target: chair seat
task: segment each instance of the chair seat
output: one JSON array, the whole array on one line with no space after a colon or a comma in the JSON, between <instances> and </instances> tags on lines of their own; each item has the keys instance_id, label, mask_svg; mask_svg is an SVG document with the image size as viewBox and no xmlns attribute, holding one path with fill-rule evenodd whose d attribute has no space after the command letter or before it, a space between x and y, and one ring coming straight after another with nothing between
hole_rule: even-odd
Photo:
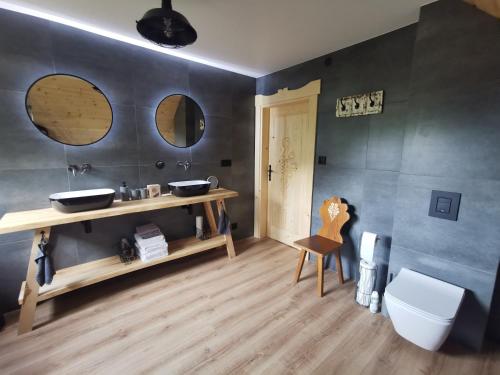
<instances>
[{"instance_id":1,"label":"chair seat","mask_svg":"<svg viewBox=\"0 0 500 375\"><path fill-rule=\"evenodd\" d=\"M309 251L316 254L325 256L329 254L334 253L339 251L342 245L342 243L337 242L324 237L318 235L314 235L294 242L294 244L305 250Z\"/></svg>"}]
</instances>

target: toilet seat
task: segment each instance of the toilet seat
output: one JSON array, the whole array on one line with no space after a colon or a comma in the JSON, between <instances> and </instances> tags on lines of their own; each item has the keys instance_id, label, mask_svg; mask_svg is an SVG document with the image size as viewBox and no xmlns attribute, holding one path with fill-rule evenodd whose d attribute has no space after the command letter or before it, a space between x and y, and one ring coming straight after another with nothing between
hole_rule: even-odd
<instances>
[{"instance_id":1,"label":"toilet seat","mask_svg":"<svg viewBox=\"0 0 500 375\"><path fill-rule=\"evenodd\" d=\"M431 314L423 310L414 307L396 298L389 293L386 292L385 296L386 300L396 305L398 305L407 310L413 313L421 316L427 319L444 324L451 323L454 319L445 319L441 317Z\"/></svg>"},{"instance_id":2,"label":"toilet seat","mask_svg":"<svg viewBox=\"0 0 500 375\"><path fill-rule=\"evenodd\" d=\"M404 268L402 268L398 275L386 288L386 298L399 305L409 310L419 314L429 319L441 322L450 322L454 320L464 295L464 289L456 286Z\"/></svg>"}]
</instances>

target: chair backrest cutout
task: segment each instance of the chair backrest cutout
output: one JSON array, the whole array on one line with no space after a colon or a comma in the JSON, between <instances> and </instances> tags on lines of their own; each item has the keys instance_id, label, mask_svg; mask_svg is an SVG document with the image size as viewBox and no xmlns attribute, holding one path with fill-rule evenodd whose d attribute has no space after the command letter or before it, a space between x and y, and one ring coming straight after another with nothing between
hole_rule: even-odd
<instances>
[{"instance_id":1,"label":"chair backrest cutout","mask_svg":"<svg viewBox=\"0 0 500 375\"><path fill-rule=\"evenodd\" d=\"M341 234L341 230L344 225L350 218L350 216L347 211L348 209L348 204L342 203L340 197L334 196L329 199L325 200L320 208L320 215L322 219L323 225L317 234L319 235L340 243L343 243L343 239Z\"/></svg>"}]
</instances>

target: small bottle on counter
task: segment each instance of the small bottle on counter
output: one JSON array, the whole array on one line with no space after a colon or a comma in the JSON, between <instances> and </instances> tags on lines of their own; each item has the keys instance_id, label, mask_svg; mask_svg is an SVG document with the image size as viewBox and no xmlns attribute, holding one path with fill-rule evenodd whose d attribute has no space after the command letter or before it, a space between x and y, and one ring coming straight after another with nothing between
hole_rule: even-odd
<instances>
[{"instance_id":1,"label":"small bottle on counter","mask_svg":"<svg viewBox=\"0 0 500 375\"><path fill-rule=\"evenodd\" d=\"M130 199L130 192L128 187L125 181L124 181L120 187L120 193L122 202L123 201L129 201Z\"/></svg>"}]
</instances>

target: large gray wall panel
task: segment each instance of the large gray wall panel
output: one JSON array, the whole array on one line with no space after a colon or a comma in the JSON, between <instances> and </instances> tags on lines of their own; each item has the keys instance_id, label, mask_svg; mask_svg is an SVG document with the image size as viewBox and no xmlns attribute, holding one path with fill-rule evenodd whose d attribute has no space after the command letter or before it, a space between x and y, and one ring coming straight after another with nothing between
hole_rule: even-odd
<instances>
[{"instance_id":1,"label":"large gray wall panel","mask_svg":"<svg viewBox=\"0 0 500 375\"><path fill-rule=\"evenodd\" d=\"M496 196L500 188L499 149L496 141L500 136L500 112L497 105L500 95L497 82L500 71L500 21L461 1L442 0L423 7L420 15L414 54L402 164L394 222L393 243L389 276L394 275L406 263L416 270L466 288L468 292L451 335L476 348L481 347L487 325L500 255L500 203ZM458 222L437 219L427 216L431 190L442 190L463 193ZM410 252L413 257L404 257Z\"/></svg>"}]
</instances>

